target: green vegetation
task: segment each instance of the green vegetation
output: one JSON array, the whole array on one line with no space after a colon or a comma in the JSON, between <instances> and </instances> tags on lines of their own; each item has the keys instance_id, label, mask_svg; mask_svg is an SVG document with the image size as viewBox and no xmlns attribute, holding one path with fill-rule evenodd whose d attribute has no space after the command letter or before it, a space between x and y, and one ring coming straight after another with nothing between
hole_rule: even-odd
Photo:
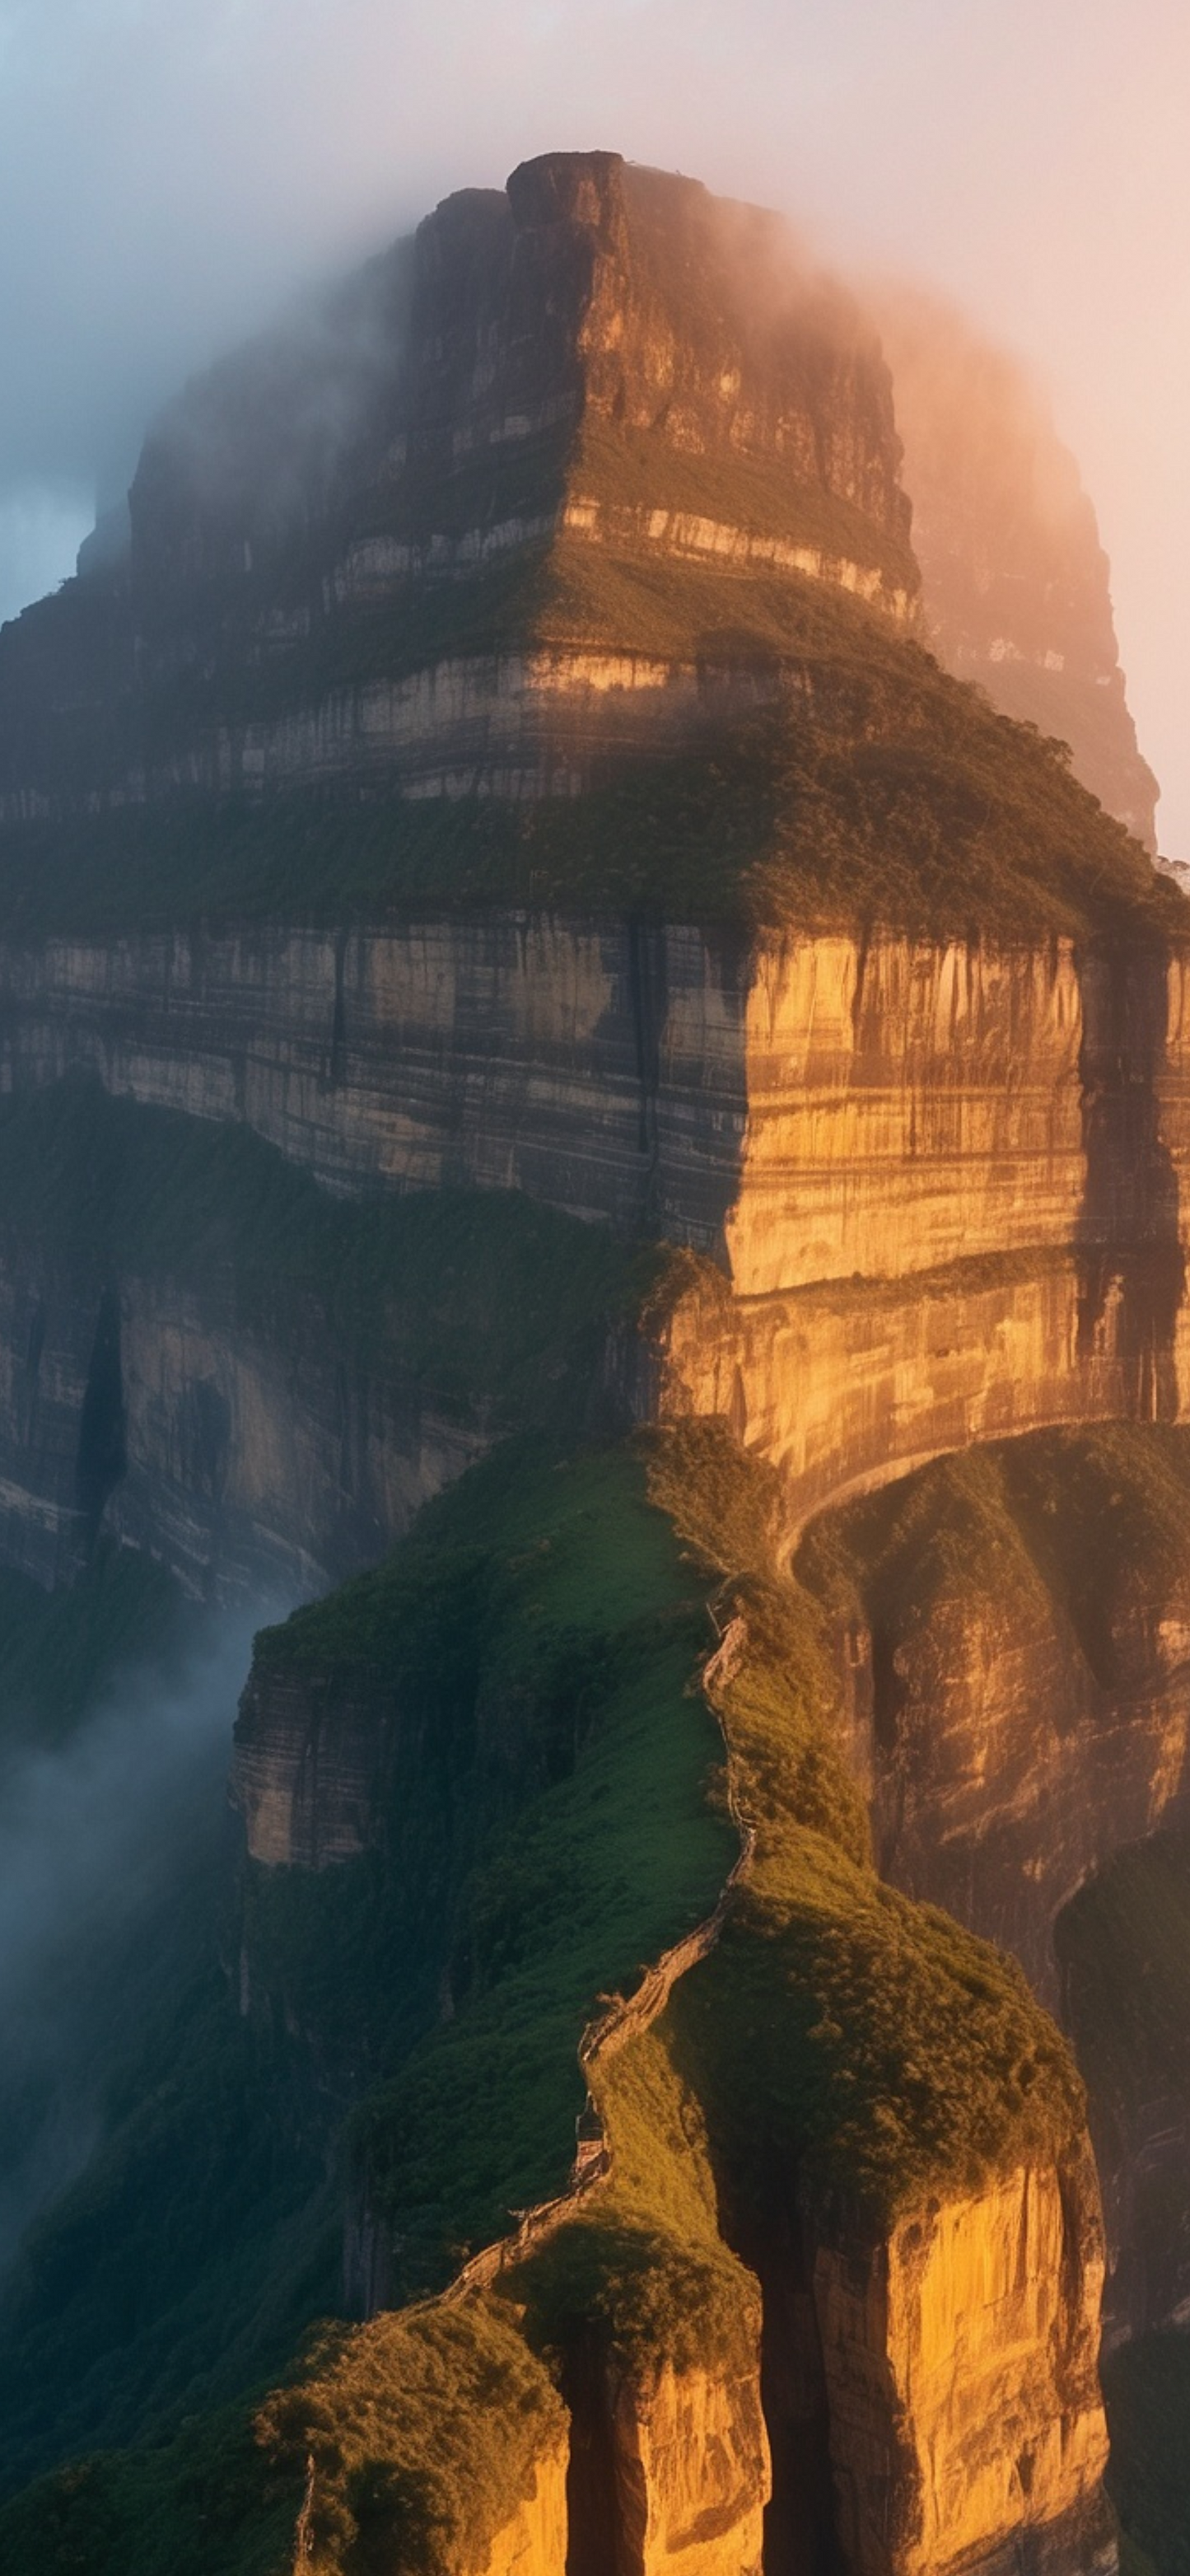
<instances>
[{"instance_id":1,"label":"green vegetation","mask_svg":"<svg viewBox=\"0 0 1190 2576\"><path fill-rule=\"evenodd\" d=\"M1081 2121L1084 2097L1065 2042L1034 2001L1018 1966L931 1907L916 1905L879 1883L869 1866L865 1810L837 1741L838 1689L830 1670L819 1608L800 1582L778 1581L770 1547L758 1562L757 1541L776 1530L775 1481L749 1467L717 1426L689 1426L663 1443L656 1480L689 1539L725 1576L717 1615L742 1622L736 1653L729 1640L713 1694L731 1748L740 1808L756 1822L756 1856L715 1953L675 1990L668 2016L677 2061L706 2109L713 2153L745 2206L764 2209L778 2175L801 2169L821 2190L845 2189L881 2224L907 2211L933 2188L967 2189L1023 2156L1063 2153Z\"/></svg>"},{"instance_id":2,"label":"green vegetation","mask_svg":"<svg viewBox=\"0 0 1190 2576\"><path fill-rule=\"evenodd\" d=\"M781 700L692 751L604 765L586 794L519 806L491 798L411 800L278 791L257 801L184 796L75 823L9 827L0 844L0 932L18 936L254 918L337 922L489 904L621 912L753 927L858 925L1015 941L1131 927L1156 938L1185 932L1183 897L1071 776L1060 747L999 715L878 614L824 584L791 576L697 570L568 541L521 574L524 631L508 631L509 599L493 597L491 646L623 651L699 664L758 663ZM288 666L278 705L291 703L299 678ZM462 585L474 616L483 586Z\"/></svg>"},{"instance_id":3,"label":"green vegetation","mask_svg":"<svg viewBox=\"0 0 1190 2576\"><path fill-rule=\"evenodd\" d=\"M425 1734L410 1742L391 1784L396 1829L416 1778L422 1851L440 1847L439 1872L468 1873L449 1909L448 1977L454 2017L433 2030L357 2115L354 2143L373 2197L399 2227L409 2287L447 2277L460 2251L502 2234L510 2212L562 2187L583 2095L575 2054L583 2027L606 1985L631 1985L644 1964L710 1910L733 1857L734 1835L706 1803L706 1777L721 1748L709 1712L689 1687L708 1633L701 1591L683 1568L669 1528L647 1500L644 1463L631 1446L560 1465L494 1458L424 1517L415 1541L380 1575L291 1622L263 1647L319 1676L342 1655L385 1674L394 1704L425 1710ZM451 1734L471 1767L470 1812L452 1778ZM508 1814L519 1767L522 1804Z\"/></svg>"},{"instance_id":4,"label":"green vegetation","mask_svg":"<svg viewBox=\"0 0 1190 2576\"><path fill-rule=\"evenodd\" d=\"M756 2333L756 2287L720 2233L724 2207L764 2214L803 2175L826 2205L842 2190L878 2226L939 2188L967 2189L1021 2155L1063 2155L1083 2103L1068 2051L1010 1963L942 1916L883 1889L870 1868L862 1802L845 1769L822 1608L778 1568L778 1487L716 1425L692 1424L566 1461L533 1443L502 1449L428 1510L391 1562L260 1640L259 1688L300 1689L312 1706L385 1710L389 1747L378 1853L310 1880L297 1870L253 1874L253 1980L333 2063L335 2045L382 2074L350 2122L350 2159L372 2207L389 2218L403 2294L445 2281L463 2253L507 2230L510 2213L563 2187L582 2095L576 2044L603 1991L631 1993L641 1969L711 1910L737 1848L709 1708L692 1681L714 1641L706 1603L724 1640L709 1687L730 1744L733 1800L756 1827L755 1854L716 1949L679 1980L662 2017L596 2062L591 2080L614 2159L609 2183L585 2199L505 2283L509 2295L464 2311L419 2309L321 2345L259 2413L258 2484L223 2559L231 2576L281 2575L259 2549L280 2479L296 2516L307 2446L323 2465L325 2567L366 2567L366 2549L409 2548L409 2565L434 2570L445 2525L420 2429L431 2389L444 2461L469 2455L475 2370L490 2372L499 2429L511 2384L487 2338L512 2335L530 2421L545 2385L590 2338L645 2380L660 2363L740 2358ZM61 2477L40 2492L68 2536L144 2482L145 2520L125 2519L127 2576L173 2576L165 2550L192 2436L178 2432L171 2447L85 2472L75 2507ZM483 2435L459 2497L469 2513L500 2465ZM0 2538L40 2527L28 2497L0 2516ZM512 2441L498 2445L511 2485L523 2476ZM210 2373L204 2404L227 2384Z\"/></svg>"},{"instance_id":5,"label":"green vegetation","mask_svg":"<svg viewBox=\"0 0 1190 2576\"><path fill-rule=\"evenodd\" d=\"M574 1429L584 1420L608 1332L633 1308L664 1259L660 1251L624 1249L605 1228L585 1225L513 1193L453 1190L341 1200L241 1124L204 1121L111 1098L93 1077L81 1076L0 1103L0 1240L41 1247L102 1276L172 1276L211 1293L278 1350L325 1352L410 1382L420 1402L485 1433L546 1424Z\"/></svg>"},{"instance_id":6,"label":"green vegetation","mask_svg":"<svg viewBox=\"0 0 1190 2576\"><path fill-rule=\"evenodd\" d=\"M915 1905L846 1860L826 1839L805 1831L785 1837L782 1851L757 1868L712 1959L676 1990L672 2007L680 2063L707 2106L713 2152L729 2172L744 2207L764 2210L780 2177L800 2169L824 2198L842 2190L880 2227L918 2208L932 2190L968 2191L1023 2159L1060 2157L1078 2136L1084 2109L1082 2090L1065 2041L1034 2000L1019 1967L933 1908Z\"/></svg>"},{"instance_id":7,"label":"green vegetation","mask_svg":"<svg viewBox=\"0 0 1190 2576\"><path fill-rule=\"evenodd\" d=\"M610 2178L542 2247L509 2275L509 2294L526 2305L526 2332L561 2371L574 2350L590 2337L645 2383L663 2361L677 2370L704 2368L715 2362L744 2369L759 2329L759 2300L754 2278L727 2248L720 2230L716 2185L702 2106L676 2067L665 2030L656 2026L616 2051L595 2077L601 2118L615 2146Z\"/></svg>"},{"instance_id":8,"label":"green vegetation","mask_svg":"<svg viewBox=\"0 0 1190 2576\"><path fill-rule=\"evenodd\" d=\"M345 2566L362 2576L398 2568L412 2576L453 2576L458 2567L484 2567L495 2536L533 2494L540 2457L565 2439L566 2415L551 2379L512 2322L490 2302L477 2299L460 2308L422 2306L381 2317L357 2332L332 2334L313 2352L298 2387L272 2395L257 2420L257 2439L303 2483L308 2459L314 2467L310 2522L314 2570Z\"/></svg>"},{"instance_id":9,"label":"green vegetation","mask_svg":"<svg viewBox=\"0 0 1190 2576\"><path fill-rule=\"evenodd\" d=\"M301 2481L268 2468L242 2406L194 2418L172 2441L134 2454L100 2453L46 2475L0 2510L0 2561L17 2576L129 2576L246 2576L289 2576Z\"/></svg>"},{"instance_id":10,"label":"green vegetation","mask_svg":"<svg viewBox=\"0 0 1190 2576\"><path fill-rule=\"evenodd\" d=\"M821 483L800 482L791 472L788 457L751 455L724 445L699 453L684 450L656 435L592 411L584 416L567 479L577 501L593 497L607 516L605 542L618 555L632 550L632 531L619 514L663 511L705 518L761 538L773 537L820 550L826 556L879 570L890 584L914 597L919 585L918 568L908 538L892 532ZM670 566L671 585L700 582L707 568Z\"/></svg>"}]
</instances>

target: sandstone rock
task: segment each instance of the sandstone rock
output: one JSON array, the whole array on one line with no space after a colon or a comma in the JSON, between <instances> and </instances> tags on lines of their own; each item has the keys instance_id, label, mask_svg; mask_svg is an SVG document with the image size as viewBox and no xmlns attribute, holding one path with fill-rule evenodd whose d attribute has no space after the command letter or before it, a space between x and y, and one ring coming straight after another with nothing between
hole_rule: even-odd
<instances>
[{"instance_id":1,"label":"sandstone rock","mask_svg":"<svg viewBox=\"0 0 1190 2576\"><path fill-rule=\"evenodd\" d=\"M1022 2168L968 2198L933 2204L865 2253L856 2245L820 2245L813 2282L830 2410L830 2438L844 2558L854 2576L1006 2575L1020 2566L1072 2576L1113 2576L1117 2561L1112 2519L1099 2487L1108 2447L1096 2369L1104 2246L1090 2152L1068 2169Z\"/></svg>"},{"instance_id":2,"label":"sandstone rock","mask_svg":"<svg viewBox=\"0 0 1190 2576\"><path fill-rule=\"evenodd\" d=\"M568 2443L565 2434L538 2463L533 2491L510 2520L495 2535L483 2560L460 2565L456 2576L565 2576L567 2541L566 2483L568 2458Z\"/></svg>"},{"instance_id":3,"label":"sandstone rock","mask_svg":"<svg viewBox=\"0 0 1190 2576\"><path fill-rule=\"evenodd\" d=\"M764 2509L770 2490L768 2443L760 2403L758 2370L728 2378L708 2370L675 2371L666 2365L648 2386L623 2377L615 2394L612 2419L614 2473L620 2522L617 2562L624 2576L759 2576L762 2560Z\"/></svg>"}]
</instances>

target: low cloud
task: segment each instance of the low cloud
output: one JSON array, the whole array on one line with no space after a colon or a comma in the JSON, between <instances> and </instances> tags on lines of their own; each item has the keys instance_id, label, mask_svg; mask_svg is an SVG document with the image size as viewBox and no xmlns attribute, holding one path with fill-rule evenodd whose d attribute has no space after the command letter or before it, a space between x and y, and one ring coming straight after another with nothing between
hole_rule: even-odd
<instances>
[{"instance_id":1,"label":"low cloud","mask_svg":"<svg viewBox=\"0 0 1190 2576\"><path fill-rule=\"evenodd\" d=\"M254 1621L239 1614L210 1622L172 1683L132 1670L61 1749L20 1753L0 1774L0 2269L11 2258L25 2225L79 2173L102 2129L104 2087L138 1993L151 1986L155 1961L144 1950L177 1930L172 1918L196 1873L207 1893L199 1899L209 1921L225 1824L226 1780L236 1705L249 1663Z\"/></svg>"}]
</instances>

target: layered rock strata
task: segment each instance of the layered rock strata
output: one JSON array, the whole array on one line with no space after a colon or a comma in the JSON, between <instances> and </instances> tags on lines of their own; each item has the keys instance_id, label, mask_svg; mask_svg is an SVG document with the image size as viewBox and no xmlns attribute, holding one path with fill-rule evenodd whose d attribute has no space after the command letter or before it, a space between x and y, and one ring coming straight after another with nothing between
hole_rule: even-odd
<instances>
[{"instance_id":1,"label":"layered rock strata","mask_svg":"<svg viewBox=\"0 0 1190 2576\"><path fill-rule=\"evenodd\" d=\"M940 661L960 678L977 680L1005 712L1069 743L1076 773L1106 807L1154 851L1156 780L1139 752L1119 661L1106 559L1076 461L1058 438L1044 402L1021 362L983 340L957 311L918 291L886 291L874 300L894 378L897 422L905 449L904 478L913 502L913 541L922 572L925 632Z\"/></svg>"},{"instance_id":2,"label":"layered rock strata","mask_svg":"<svg viewBox=\"0 0 1190 2576\"><path fill-rule=\"evenodd\" d=\"M130 552L122 564L91 556L84 576L9 629L0 650L0 813L9 820L196 791L257 795L282 783L538 797L580 784L597 753L691 738L766 692L756 647L780 648L784 604L807 579L843 588L910 625L917 591L887 373L875 337L845 293L815 274L778 218L713 200L698 184L593 154L548 156L515 172L506 191L463 191L323 306L228 361L181 397L149 437L130 493ZM600 596L607 562L644 587L632 635Z\"/></svg>"},{"instance_id":3,"label":"layered rock strata","mask_svg":"<svg viewBox=\"0 0 1190 2576\"><path fill-rule=\"evenodd\" d=\"M1180 1177L1188 1138L1184 961L1141 950L1112 962L1059 943L1049 952L789 936L751 945L695 931L508 916L339 935L273 930L0 950L0 1079L15 1093L87 1067L118 1097L247 1125L336 1191L471 1184L509 1188L629 1234L655 1230L716 1257L629 1369L638 1408L727 1414L740 1437L783 1470L792 1527L825 1501L967 1440L1115 1413L1176 1419L1187 1383ZM111 1505L114 1526L192 1572L210 1561L217 1517L230 1556L284 1564L288 1582L364 1562L404 1526L410 1507L470 1454L421 1393L343 1386L325 1351L273 1353L167 1282L127 1280L118 1296L126 1467ZM6 1273L10 1400L3 1417L13 1550L48 1572L77 1501L73 1477L103 1281L43 1280L35 1266Z\"/></svg>"},{"instance_id":4,"label":"layered rock strata","mask_svg":"<svg viewBox=\"0 0 1190 2576\"><path fill-rule=\"evenodd\" d=\"M931 1604L925 1616L861 1621L839 1639L839 1668L846 1686L852 1756L870 1791L876 1853L883 1874L915 1896L936 1904L1017 1955L1050 2010L1060 2002L1061 1982L1053 1944L1055 1918L1077 1888L1118 1849L1185 1814L1190 1783L1190 1627L1187 1616L1190 1565L1130 1581L1105 1603L1103 1651L1093 1664L1064 1604L1022 1555L1014 1599L994 1601L961 1581Z\"/></svg>"},{"instance_id":5,"label":"layered rock strata","mask_svg":"<svg viewBox=\"0 0 1190 2576\"><path fill-rule=\"evenodd\" d=\"M114 1095L246 1124L335 1189L463 1183L518 1188L555 1206L727 1255L735 1293L750 1300L827 1281L906 1276L966 1259L1129 1240L1159 1249L1177 1239L1180 1164L1186 1154L1188 1009L1185 960L1139 949L1109 961L1060 941L1045 949L791 934L754 941L688 928L501 913L331 934L274 928L0 947L0 1079L9 1091L89 1067Z\"/></svg>"}]
</instances>

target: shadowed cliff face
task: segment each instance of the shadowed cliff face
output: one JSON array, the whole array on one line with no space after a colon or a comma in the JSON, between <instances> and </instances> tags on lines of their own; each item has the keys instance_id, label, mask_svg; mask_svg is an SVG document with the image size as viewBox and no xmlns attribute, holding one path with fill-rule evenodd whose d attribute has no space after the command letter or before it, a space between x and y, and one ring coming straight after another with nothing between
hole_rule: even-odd
<instances>
[{"instance_id":1,"label":"shadowed cliff face","mask_svg":"<svg viewBox=\"0 0 1190 2576\"><path fill-rule=\"evenodd\" d=\"M1162 1132L1162 1079L1166 1070L1170 984L1168 956L1141 947L1085 957L1079 970L1084 1026L1080 1059L1086 1182L1077 1235L1080 1247L1078 1347L1084 1357L1093 1353L1106 1327L1109 1305L1116 1306L1115 1341L1128 1384L1128 1411L1139 1420L1170 1421L1180 1412L1175 1343L1185 1292L1185 1264L1181 1241L1179 1167Z\"/></svg>"},{"instance_id":2,"label":"shadowed cliff face","mask_svg":"<svg viewBox=\"0 0 1190 2576\"><path fill-rule=\"evenodd\" d=\"M1003 710L1070 744L1076 774L1151 850L1156 848L1154 805L1157 783L1138 750L1114 630L1108 565L1076 462L1059 441L1040 393L1011 355L982 341L961 314L924 294L885 288L873 297L894 379L898 429L905 444L905 483L913 503L913 545L922 570L925 632L940 661L962 678L976 678Z\"/></svg>"},{"instance_id":3,"label":"shadowed cliff face","mask_svg":"<svg viewBox=\"0 0 1190 2576\"><path fill-rule=\"evenodd\" d=\"M358 1198L436 1188L513 1192L628 1238L653 1229L699 1253L642 1337L621 1332L599 1404L721 1415L782 1473L791 1528L833 1497L971 1439L1108 1416L1175 1421L1190 1383L1180 1178L1190 1141L1184 963L1143 942L1023 949L885 938L775 936L751 943L681 927L493 917L342 935L277 930L0 948L3 1074L16 1099L87 1067L122 1099L121 1115L187 1111L195 1138L234 1139ZM192 1252L136 1253L114 1241L115 1303L90 1247L32 1255L17 1231L0 1261L11 1394L0 1424L15 1559L50 1568L98 1502L121 1533L165 1552L187 1580L311 1582L367 1561L490 1435L481 1405L466 1422L418 1384L380 1317L358 1365L334 1358L312 1301L278 1335L259 1307L245 1313L208 1260L202 1282L187 1273ZM152 1189L167 1208L170 1172L156 1165Z\"/></svg>"},{"instance_id":4,"label":"shadowed cliff face","mask_svg":"<svg viewBox=\"0 0 1190 2576\"><path fill-rule=\"evenodd\" d=\"M1107 2318L1115 2336L1182 2316L1189 2274L1185 2155L1187 2083L1183 2027L1187 1964L1185 1827L1190 1804L1190 1452L1186 1430L1116 1425L1044 1435L959 1456L811 1525L798 1554L798 1571L827 1606L844 1705L843 1734L870 1801L876 1852L884 1875L1015 1952L1037 1992L1073 2033L1090 2093L1092 2132L1104 2179L1109 2256Z\"/></svg>"}]
</instances>

